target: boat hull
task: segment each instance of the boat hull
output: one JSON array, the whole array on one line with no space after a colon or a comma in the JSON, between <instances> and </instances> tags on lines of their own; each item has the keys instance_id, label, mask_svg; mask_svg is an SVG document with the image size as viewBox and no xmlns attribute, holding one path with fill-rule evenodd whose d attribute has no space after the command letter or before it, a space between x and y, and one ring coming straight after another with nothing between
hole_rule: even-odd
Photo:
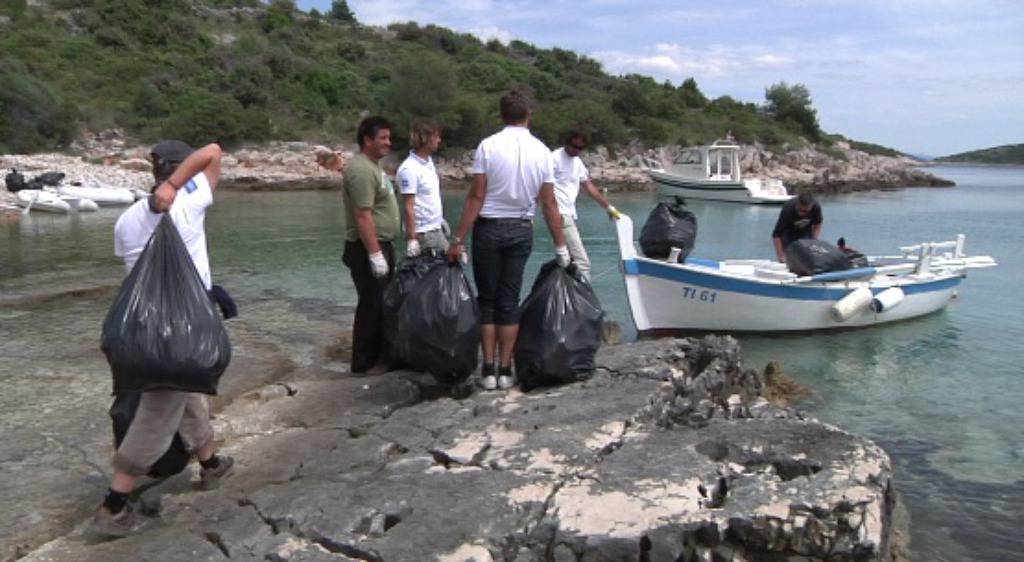
<instances>
[{"instance_id":1,"label":"boat hull","mask_svg":"<svg viewBox=\"0 0 1024 562\"><path fill-rule=\"evenodd\" d=\"M660 170L649 170L648 175L656 183L660 195L668 197L677 196L694 199L723 201L752 204L783 204L791 198L788 194L784 196L769 194L757 194L742 182L721 180L715 180L699 181L681 178L675 175Z\"/></svg>"},{"instance_id":2,"label":"boat hull","mask_svg":"<svg viewBox=\"0 0 1024 562\"><path fill-rule=\"evenodd\" d=\"M63 186L57 189L61 195L78 198L89 199L101 206L114 206L129 205L135 202L135 195L129 189L119 188L86 187L74 186Z\"/></svg>"},{"instance_id":3,"label":"boat hull","mask_svg":"<svg viewBox=\"0 0 1024 562\"><path fill-rule=\"evenodd\" d=\"M898 307L876 314L867 308L845 321L837 321L832 313L833 305L857 287L867 286L875 295L895 284L891 282L874 282L821 283L789 285L723 276L710 268L672 264L637 257L623 262L628 300L636 328L640 333L665 331L792 332L842 329L867 326L903 320L929 314L944 307L955 297L962 275L941 276L930 280L899 285L906 295Z\"/></svg>"},{"instance_id":4,"label":"boat hull","mask_svg":"<svg viewBox=\"0 0 1024 562\"><path fill-rule=\"evenodd\" d=\"M65 214L69 212L71 206L54 193L38 190L21 190L16 193L17 203L21 208L30 208L30 212L35 211Z\"/></svg>"}]
</instances>

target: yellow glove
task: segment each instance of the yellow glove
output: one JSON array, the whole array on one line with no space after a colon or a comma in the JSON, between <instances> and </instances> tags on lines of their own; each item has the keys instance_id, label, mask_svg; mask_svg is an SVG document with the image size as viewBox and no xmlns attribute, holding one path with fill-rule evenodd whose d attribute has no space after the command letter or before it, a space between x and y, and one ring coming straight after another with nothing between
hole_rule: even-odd
<instances>
[{"instance_id":1,"label":"yellow glove","mask_svg":"<svg viewBox=\"0 0 1024 562\"><path fill-rule=\"evenodd\" d=\"M619 211L613 206L609 204L607 210L609 217L613 220L618 220L622 216L620 211Z\"/></svg>"}]
</instances>

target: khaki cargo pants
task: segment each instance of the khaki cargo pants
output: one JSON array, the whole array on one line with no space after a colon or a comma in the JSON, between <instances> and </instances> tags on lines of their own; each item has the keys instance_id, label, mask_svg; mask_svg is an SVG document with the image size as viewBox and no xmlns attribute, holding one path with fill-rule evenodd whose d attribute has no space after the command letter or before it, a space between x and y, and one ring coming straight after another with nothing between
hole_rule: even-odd
<instances>
[{"instance_id":1,"label":"khaki cargo pants","mask_svg":"<svg viewBox=\"0 0 1024 562\"><path fill-rule=\"evenodd\" d=\"M206 395L198 393L189 393L178 391L152 391L142 393L138 409L126 435L114 456L113 463L114 470L135 476L145 475L153 464L169 449L175 433L180 433L188 450L194 454L212 441L214 436L209 420L209 406Z\"/></svg>"}]
</instances>

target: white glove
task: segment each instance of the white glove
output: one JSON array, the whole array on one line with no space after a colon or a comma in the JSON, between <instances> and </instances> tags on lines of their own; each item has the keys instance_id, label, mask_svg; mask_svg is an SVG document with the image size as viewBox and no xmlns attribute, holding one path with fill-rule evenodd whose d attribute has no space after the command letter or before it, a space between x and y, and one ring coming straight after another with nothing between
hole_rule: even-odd
<instances>
[{"instance_id":1,"label":"white glove","mask_svg":"<svg viewBox=\"0 0 1024 562\"><path fill-rule=\"evenodd\" d=\"M369 259L373 276L379 279L384 277L388 274L389 268L386 260L382 252L380 251L369 255Z\"/></svg>"},{"instance_id":2,"label":"white glove","mask_svg":"<svg viewBox=\"0 0 1024 562\"><path fill-rule=\"evenodd\" d=\"M414 239L409 239L407 242L406 257L411 258L418 257L421 253L421 248L418 240Z\"/></svg>"},{"instance_id":3,"label":"white glove","mask_svg":"<svg viewBox=\"0 0 1024 562\"><path fill-rule=\"evenodd\" d=\"M560 247L556 247L555 250L556 262L559 267L565 268L569 266L571 259L568 249L565 245Z\"/></svg>"},{"instance_id":4,"label":"white glove","mask_svg":"<svg viewBox=\"0 0 1024 562\"><path fill-rule=\"evenodd\" d=\"M614 220L618 220L621 216L621 212L611 205L607 206L607 212L610 218Z\"/></svg>"}]
</instances>

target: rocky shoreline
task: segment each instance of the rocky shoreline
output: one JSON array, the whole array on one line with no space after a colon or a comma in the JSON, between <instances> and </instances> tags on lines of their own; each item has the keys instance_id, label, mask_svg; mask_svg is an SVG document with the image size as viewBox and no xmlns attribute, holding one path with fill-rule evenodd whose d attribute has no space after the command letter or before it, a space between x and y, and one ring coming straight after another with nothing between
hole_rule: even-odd
<instances>
[{"instance_id":1,"label":"rocky shoreline","mask_svg":"<svg viewBox=\"0 0 1024 562\"><path fill-rule=\"evenodd\" d=\"M748 177L769 177L781 179L791 191L806 190L818 193L843 193L876 189L922 186L930 187L949 186L954 184L920 169L921 163L912 159L871 155L851 148L847 143L837 142L828 155L811 147L778 155L758 146L745 146L741 154L742 173ZM330 168L338 168L355 153L353 147L332 148L304 142L274 142L263 146L242 148L226 154L223 166L222 188L255 191L340 189L341 173ZM152 184L146 146L128 146L119 134L106 134L79 141L68 154L0 155L1 176L14 167L29 176L48 171L61 171L67 174L67 181L81 181L87 185L106 185L148 189ZM583 156L595 182L611 191L645 191L654 189L646 174L646 163L671 160L682 148L678 146L664 146L648 150L637 142L613 151L605 147L596 147ZM459 185L470 180L471 152L441 155L438 159L438 170L444 185ZM16 212L13 194L0 188L0 212ZM394 154L385 160L385 168L394 172L402 155Z\"/></svg>"},{"instance_id":2,"label":"rocky shoreline","mask_svg":"<svg viewBox=\"0 0 1024 562\"><path fill-rule=\"evenodd\" d=\"M529 393L476 393L463 399L453 399L428 376L398 371L371 379L307 368L288 371L221 404L215 423L225 450L239 461L239 471L218 490L204 493L191 486L189 472L150 486L141 493L141 502L156 521L143 534L106 543L83 533L88 511L78 512L79 525L60 531L44 544L24 544L16 555L27 561L175 560L376 561L436 560L440 561L785 560L890 560L901 558L899 510L888 456L876 445L767 399L777 394L779 372L744 369L735 339L709 338L647 341L604 347L597 357L598 368L588 381Z\"/></svg>"}]
</instances>

